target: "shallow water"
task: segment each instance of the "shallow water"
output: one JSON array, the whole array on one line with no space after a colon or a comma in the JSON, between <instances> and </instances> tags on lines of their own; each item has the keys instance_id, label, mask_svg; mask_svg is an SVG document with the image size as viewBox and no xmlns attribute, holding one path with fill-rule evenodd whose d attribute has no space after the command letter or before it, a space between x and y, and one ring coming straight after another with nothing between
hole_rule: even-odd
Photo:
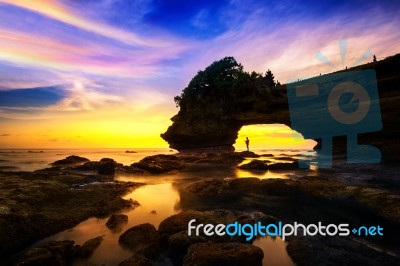
<instances>
[{"instance_id":1,"label":"shallow water","mask_svg":"<svg viewBox=\"0 0 400 266\"><path fill-rule=\"evenodd\" d=\"M131 256L130 252L123 249L118 243L118 239L121 233L133 226L144 223L151 223L157 228L161 221L170 216L180 211L179 207L179 194L170 181L157 184L153 179L152 184L137 188L137 189L123 198L128 199L132 199L139 202L140 206L122 213L128 215L128 223L120 233L112 233L105 225L108 218L104 219L91 218L83 222L71 229L64 231L40 241L39 243L46 242L52 240L74 240L77 244L81 244L90 239L99 236L103 236L103 241L100 246L96 249L92 256L88 261L108 265L116 265L125 259ZM290 266L294 264L286 252L286 243L279 238L274 239L268 237L255 240L254 245L258 246L263 249L264 255L263 265L285 265Z\"/></svg>"},{"instance_id":2,"label":"shallow water","mask_svg":"<svg viewBox=\"0 0 400 266\"><path fill-rule=\"evenodd\" d=\"M151 223L157 228L161 221L170 216L180 211L175 208L177 202L179 202L179 193L173 188L171 183L162 183L160 184L153 184L141 187L124 197L126 200L131 198L142 204L134 209L122 212L128 216L128 222L122 231L118 233L113 233L107 228L105 224L109 218L101 219L91 218L83 222L71 229L59 233L43 240L38 243L46 242L52 240L74 240L76 244L80 245L92 238L99 236L103 236L103 241L100 246L96 249L89 261L107 265L115 265L132 255L131 252L124 250L118 243L118 239L121 233L133 226L145 223ZM152 211L156 211L155 215Z\"/></svg>"},{"instance_id":3,"label":"shallow water","mask_svg":"<svg viewBox=\"0 0 400 266\"><path fill-rule=\"evenodd\" d=\"M168 217L181 211L180 208L180 196L175 183L186 179L193 180L212 177L215 178L242 178L246 177L271 178L289 178L304 174L303 170L299 173L296 171L275 172L269 171L263 173L251 172L240 170L234 167L230 169L221 169L219 166L211 166L206 166L194 171L183 171L170 174L151 176L120 175L115 177L116 180L122 181L145 182L147 185L138 188L132 192L124 196L125 199L131 199L139 202L141 205L133 209L121 212L128 216L128 223L120 233L113 233L107 228L105 224L109 218L101 219L91 218L83 222L71 229L64 231L42 240L38 244L52 240L74 240L76 244L81 244L90 239L99 236L103 236L103 241L88 260L90 262L108 265L116 265L125 259L131 256L131 252L123 249L118 243L119 236L126 230L133 226L144 223L151 223L157 228L161 221ZM107 153L88 151L83 151L71 153L67 151L56 153L54 151L46 155L39 154L46 158L46 165L49 160L61 159L68 155L75 154L94 160L98 160L104 157L110 157L121 163L130 164L134 161L137 161L144 157L158 153L155 149L136 153L125 153L125 151L119 150L112 153ZM280 265L289 266L294 265L286 250L286 243L279 238L264 237L255 240L253 244L260 247L264 253L263 265ZM282 151L275 151L273 156L278 157L290 156L295 158L298 151L291 153L287 151L282 156ZM257 158L262 160L279 161L283 162L286 160L277 160L270 156ZM250 162L253 159L248 159L242 163ZM170 153L167 151L163 150L164 153Z\"/></svg>"}]
</instances>

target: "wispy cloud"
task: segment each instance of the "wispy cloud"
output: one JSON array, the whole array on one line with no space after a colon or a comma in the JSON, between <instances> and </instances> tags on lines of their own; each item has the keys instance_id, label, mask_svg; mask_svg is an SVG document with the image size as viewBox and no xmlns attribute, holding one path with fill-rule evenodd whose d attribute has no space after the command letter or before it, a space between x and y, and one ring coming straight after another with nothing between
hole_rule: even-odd
<instances>
[{"instance_id":1,"label":"wispy cloud","mask_svg":"<svg viewBox=\"0 0 400 266\"><path fill-rule=\"evenodd\" d=\"M102 75L125 77L141 77L161 75L166 72L159 65L165 60L176 58L185 50L179 45L164 50L160 49L150 49L144 48L140 50L110 45L106 43L99 44L94 41L86 40L77 40L75 44L69 44L62 41L48 38L44 36L38 38L27 32L9 31L5 29L0 29L0 60L22 64L34 67L42 67L64 71L82 71Z\"/></svg>"},{"instance_id":2,"label":"wispy cloud","mask_svg":"<svg viewBox=\"0 0 400 266\"><path fill-rule=\"evenodd\" d=\"M70 9L69 7L58 1L54 0L35 0L37 1L23 0L16 1L10 0L2 0L1 2L27 9L31 10L57 20L79 28L91 32L110 38L115 39L128 44L133 45L156 47L162 47L174 45L174 43L165 38L160 39L156 38L144 38L130 31L129 32L97 21L90 20L81 15L75 10Z\"/></svg>"},{"instance_id":3,"label":"wispy cloud","mask_svg":"<svg viewBox=\"0 0 400 266\"><path fill-rule=\"evenodd\" d=\"M234 8L226 12L226 19L232 18L231 28L211 42L202 43L199 55L189 65L194 67L186 70L188 74L194 75L198 69L202 69L213 61L228 55L233 56L240 62L242 62L248 71L264 72L268 69L272 69L273 73L282 83L290 79L332 72L333 69L314 58L317 52L321 51L340 66L340 59L339 40L348 39L348 52L346 58L346 62L348 66L352 65L366 50L370 50L379 57L389 56L400 51L400 32L396 29L400 23L400 16L389 17L384 13L374 10L365 10L364 16L354 20L350 18L355 14L338 14L322 20L316 20L306 13L288 9L282 6L269 9L258 4L252 7L244 6L253 10L246 14L246 19L242 16L244 11ZM275 16L283 16L286 20L272 19L277 9L286 14L275 14ZM372 56L366 60L372 60Z\"/></svg>"},{"instance_id":4,"label":"wispy cloud","mask_svg":"<svg viewBox=\"0 0 400 266\"><path fill-rule=\"evenodd\" d=\"M196 1L173 5L161 1L145 0L126 1L122 0L79 1L59 0L0 0L0 92L28 88L63 86L63 96L43 105L5 106L0 107L0 121L5 132L10 132L14 129L25 134L25 124L37 129L34 134L53 127L61 121L66 132L73 128L77 131L70 132L71 136L82 135L82 142L99 127L106 131L119 136L122 132L126 132L126 141L131 141L127 127L138 135L137 128L141 129L144 135L158 136L171 123L169 119L177 110L172 99L174 95L178 95L196 73L214 61L227 56L234 56L249 71L263 72L270 68L281 84L290 79L331 72L331 68L314 58L317 52L321 51L335 64L341 67L338 42L344 38L348 40L346 65L351 65L368 49L379 58L400 52L400 17L394 8L395 4L384 1L345 1L314 2L233 0L227 1ZM69 137L60 133L58 137L60 143ZM282 133L284 138L289 133ZM81 133L84 127L86 134Z\"/></svg>"}]
</instances>

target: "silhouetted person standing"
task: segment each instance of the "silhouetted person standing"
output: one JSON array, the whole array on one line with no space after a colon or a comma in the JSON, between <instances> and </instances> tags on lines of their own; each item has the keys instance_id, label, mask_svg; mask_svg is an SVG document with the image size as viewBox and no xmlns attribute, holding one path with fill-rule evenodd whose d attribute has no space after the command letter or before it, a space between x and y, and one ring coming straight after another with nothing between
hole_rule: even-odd
<instances>
[{"instance_id":1,"label":"silhouetted person standing","mask_svg":"<svg viewBox=\"0 0 400 266\"><path fill-rule=\"evenodd\" d=\"M247 151L249 151L249 144L250 142L247 136L245 142L246 143Z\"/></svg>"}]
</instances>

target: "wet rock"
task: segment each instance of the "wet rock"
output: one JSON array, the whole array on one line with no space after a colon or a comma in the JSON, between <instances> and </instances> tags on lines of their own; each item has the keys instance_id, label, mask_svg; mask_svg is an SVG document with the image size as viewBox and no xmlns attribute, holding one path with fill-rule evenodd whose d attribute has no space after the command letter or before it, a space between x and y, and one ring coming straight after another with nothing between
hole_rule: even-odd
<instances>
[{"instance_id":1,"label":"wet rock","mask_svg":"<svg viewBox=\"0 0 400 266\"><path fill-rule=\"evenodd\" d=\"M240 155L247 158L258 158L261 156L256 154L256 153L249 151L242 151L244 152L240 152Z\"/></svg>"},{"instance_id":2,"label":"wet rock","mask_svg":"<svg viewBox=\"0 0 400 266\"><path fill-rule=\"evenodd\" d=\"M102 213L102 216L106 216L110 214L110 212L115 212L124 209L129 209L133 207L137 206L134 201L124 199L120 197L116 197L107 204L108 206L109 207L102 212L100 208L99 212Z\"/></svg>"},{"instance_id":3,"label":"wet rock","mask_svg":"<svg viewBox=\"0 0 400 266\"><path fill-rule=\"evenodd\" d=\"M370 266L387 265L398 265L398 258L385 253L377 251L374 249L355 241L349 241L349 238L329 237L316 236L312 237L297 236L289 238L289 242L287 248L288 253L293 260L298 266L307 265L366 265Z\"/></svg>"},{"instance_id":4,"label":"wet rock","mask_svg":"<svg viewBox=\"0 0 400 266\"><path fill-rule=\"evenodd\" d=\"M224 153L220 155L224 162L233 163L239 163L243 161L245 156L241 153L231 152L227 153Z\"/></svg>"},{"instance_id":5,"label":"wet rock","mask_svg":"<svg viewBox=\"0 0 400 266\"><path fill-rule=\"evenodd\" d=\"M258 178L242 178L240 179L209 179L203 180L190 184L182 194L188 192L199 197L207 197L210 199L221 199L236 198L247 192L252 189L257 189L257 185L261 182Z\"/></svg>"},{"instance_id":6,"label":"wet rock","mask_svg":"<svg viewBox=\"0 0 400 266\"><path fill-rule=\"evenodd\" d=\"M85 171L97 171L100 165L100 163L98 162L94 162L91 161L87 162L82 165L77 166L73 168L74 170Z\"/></svg>"},{"instance_id":7,"label":"wet rock","mask_svg":"<svg viewBox=\"0 0 400 266\"><path fill-rule=\"evenodd\" d=\"M278 171L282 170L282 171L286 170L291 171L289 170L305 169L309 169L309 165L304 162L300 162L297 160L296 160L291 163L278 163L270 164L269 167L270 170L278 170Z\"/></svg>"},{"instance_id":8,"label":"wet rock","mask_svg":"<svg viewBox=\"0 0 400 266\"><path fill-rule=\"evenodd\" d=\"M121 231L128 221L128 216L123 214L113 214L108 220L106 223L106 225L110 230L114 232L118 232Z\"/></svg>"},{"instance_id":9,"label":"wet rock","mask_svg":"<svg viewBox=\"0 0 400 266\"><path fill-rule=\"evenodd\" d=\"M134 254L133 256L126 260L118 264L118 266L152 266L153 264L151 260L140 254Z\"/></svg>"},{"instance_id":10,"label":"wet rock","mask_svg":"<svg viewBox=\"0 0 400 266\"><path fill-rule=\"evenodd\" d=\"M227 180L229 183L229 188L236 191L236 192L240 192L245 191L250 189L254 190L260 185L261 181L260 179L256 178L235 178Z\"/></svg>"},{"instance_id":11,"label":"wet rock","mask_svg":"<svg viewBox=\"0 0 400 266\"><path fill-rule=\"evenodd\" d=\"M102 158L101 160L97 162L93 162L91 161L87 162L82 165L74 166L76 167L72 168L73 170L86 171L95 171L100 175L102 175L113 176L116 171L121 169L123 171L124 167L122 164L118 163L114 160L109 158Z\"/></svg>"},{"instance_id":12,"label":"wet rock","mask_svg":"<svg viewBox=\"0 0 400 266\"><path fill-rule=\"evenodd\" d=\"M139 175L143 175L150 174L149 172L143 169L130 165L132 166L124 166L118 170L122 171L121 172L132 174Z\"/></svg>"},{"instance_id":13,"label":"wet rock","mask_svg":"<svg viewBox=\"0 0 400 266\"><path fill-rule=\"evenodd\" d=\"M184 168L184 164L182 164L177 156L173 155L153 155L155 156L150 156L146 157L138 162L131 165L131 167L134 167L145 170L151 173L162 173L171 171L176 170L180 170Z\"/></svg>"},{"instance_id":14,"label":"wet rock","mask_svg":"<svg viewBox=\"0 0 400 266\"><path fill-rule=\"evenodd\" d=\"M117 163L114 159L110 158L103 158L98 162L103 163L110 163L117 164Z\"/></svg>"},{"instance_id":15,"label":"wet rock","mask_svg":"<svg viewBox=\"0 0 400 266\"><path fill-rule=\"evenodd\" d=\"M82 258L87 258L91 256L96 248L100 245L103 240L103 238L102 236L98 236L87 241L81 246L80 245L76 245L74 248L74 253L75 257Z\"/></svg>"},{"instance_id":16,"label":"wet rock","mask_svg":"<svg viewBox=\"0 0 400 266\"><path fill-rule=\"evenodd\" d=\"M232 190L231 190L229 185L229 181L222 179L207 179L191 184L187 187L187 191L193 193L197 194L199 196L205 196L220 197L218 196L225 197L230 197L228 196L236 197L236 196Z\"/></svg>"},{"instance_id":17,"label":"wet rock","mask_svg":"<svg viewBox=\"0 0 400 266\"><path fill-rule=\"evenodd\" d=\"M100 163L97 174L104 175L113 176L115 173L116 166L114 162L100 162Z\"/></svg>"},{"instance_id":18,"label":"wet rock","mask_svg":"<svg viewBox=\"0 0 400 266\"><path fill-rule=\"evenodd\" d=\"M165 234L169 236L170 236L176 233L187 230L187 225L190 220L195 219L200 222L204 222L207 221L207 215L206 215L202 212L197 211L193 211L189 210L191 211L184 211L177 214L169 217L162 221L159 226L158 230L160 234Z\"/></svg>"},{"instance_id":19,"label":"wet rock","mask_svg":"<svg viewBox=\"0 0 400 266\"><path fill-rule=\"evenodd\" d=\"M251 171L264 171L268 170L268 165L265 161L259 160L253 160L249 163L238 166L240 167L237 168Z\"/></svg>"},{"instance_id":20,"label":"wet rock","mask_svg":"<svg viewBox=\"0 0 400 266\"><path fill-rule=\"evenodd\" d=\"M187 253L188 249L192 244L199 243L203 243L208 241L205 237L193 235L189 236L186 231L181 231L181 232L171 235L168 240L169 255L175 266L176 265L182 265L183 261L184 258Z\"/></svg>"},{"instance_id":21,"label":"wet rock","mask_svg":"<svg viewBox=\"0 0 400 266\"><path fill-rule=\"evenodd\" d=\"M38 171L40 172L16 172L8 173L0 172L0 261L5 261L12 255L28 247L39 240L72 227L91 217L106 217L121 210L126 207L130 207L135 203L128 200L124 200L120 196L125 194L141 184L130 182L121 182L89 184L85 184L86 175L73 174L60 172L56 173ZM73 184L79 184L78 188L74 188Z\"/></svg>"},{"instance_id":22,"label":"wet rock","mask_svg":"<svg viewBox=\"0 0 400 266\"><path fill-rule=\"evenodd\" d=\"M188 266L194 265L199 266L209 266L232 265L247 265L262 266L263 252L259 247L247 244L233 243L198 243L190 246L183 265Z\"/></svg>"},{"instance_id":23,"label":"wet rock","mask_svg":"<svg viewBox=\"0 0 400 266\"><path fill-rule=\"evenodd\" d=\"M160 244L160 238L158 233L155 227L148 223L144 223L146 224L141 224L133 227L124 232L119 238L119 242L121 246L130 250L135 253L139 254L143 254L146 258L156 258L160 252L161 249Z\"/></svg>"},{"instance_id":24,"label":"wet rock","mask_svg":"<svg viewBox=\"0 0 400 266\"><path fill-rule=\"evenodd\" d=\"M281 157L276 157L273 159L286 161L290 161L292 162L297 160L292 157L288 156L279 156Z\"/></svg>"},{"instance_id":25,"label":"wet rock","mask_svg":"<svg viewBox=\"0 0 400 266\"><path fill-rule=\"evenodd\" d=\"M260 156L267 157L272 157L275 155L271 154L263 154Z\"/></svg>"},{"instance_id":26,"label":"wet rock","mask_svg":"<svg viewBox=\"0 0 400 266\"><path fill-rule=\"evenodd\" d=\"M72 257L74 241L64 240L66 241L53 241L31 249L26 252L16 263L15 266L30 265L34 266L43 265L50 265L59 266L66 265L69 259Z\"/></svg>"},{"instance_id":27,"label":"wet rock","mask_svg":"<svg viewBox=\"0 0 400 266\"><path fill-rule=\"evenodd\" d=\"M56 166L72 165L77 164L81 164L89 161L89 159L83 157L72 155L73 156L69 156L64 159L55 161L56 162L51 163L51 165Z\"/></svg>"},{"instance_id":28,"label":"wet rock","mask_svg":"<svg viewBox=\"0 0 400 266\"><path fill-rule=\"evenodd\" d=\"M189 221L195 218L196 222L193 224L206 223L217 224L221 223L224 224L228 224L237 221L241 223L245 218L249 221L255 222L264 220L267 216L259 212L244 212L231 210L219 209L215 209L217 210L203 211L204 212L191 210L187 211L183 211L177 214L171 216L162 221L159 226L158 230L161 235L165 234L169 237L177 233L181 233L183 231L187 231ZM219 236L217 238L221 241L226 241ZM236 239L239 241L242 239Z\"/></svg>"},{"instance_id":29,"label":"wet rock","mask_svg":"<svg viewBox=\"0 0 400 266\"><path fill-rule=\"evenodd\" d=\"M240 154L242 153L230 152L224 152L222 153L199 153L189 156L184 156L181 158L185 161L190 161L190 160L186 157L191 158L191 162L198 163L223 164L234 164L239 163L246 159Z\"/></svg>"}]
</instances>

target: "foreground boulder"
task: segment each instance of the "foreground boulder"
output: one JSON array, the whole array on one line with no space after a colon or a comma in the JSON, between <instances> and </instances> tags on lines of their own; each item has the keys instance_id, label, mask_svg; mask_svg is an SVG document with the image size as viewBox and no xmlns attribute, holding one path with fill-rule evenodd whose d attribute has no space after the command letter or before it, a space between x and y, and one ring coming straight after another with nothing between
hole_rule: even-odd
<instances>
[{"instance_id":1,"label":"foreground boulder","mask_svg":"<svg viewBox=\"0 0 400 266\"><path fill-rule=\"evenodd\" d=\"M170 236L176 233L178 233L187 229L188 222L193 219L195 219L199 222L203 222L204 223L209 221L209 219L205 213L197 211L192 211L188 210L190 211L184 211L177 214L171 216L162 221L159 226L158 230L160 234L164 234L168 236Z\"/></svg>"},{"instance_id":2,"label":"foreground boulder","mask_svg":"<svg viewBox=\"0 0 400 266\"><path fill-rule=\"evenodd\" d=\"M120 245L129 250L133 252L138 254L142 254L148 258L156 258L160 252L161 248L160 243L160 239L156 229L154 226L148 223L144 223L146 224L141 224L133 227L124 232L119 238Z\"/></svg>"},{"instance_id":3,"label":"foreground boulder","mask_svg":"<svg viewBox=\"0 0 400 266\"><path fill-rule=\"evenodd\" d=\"M119 266L153 266L153 264L151 260L140 254L134 254L133 256L122 262L117 265Z\"/></svg>"},{"instance_id":4,"label":"foreground boulder","mask_svg":"<svg viewBox=\"0 0 400 266\"><path fill-rule=\"evenodd\" d=\"M148 156L138 162L131 165L131 167L139 168L140 169L145 170L151 173L162 173L171 171L176 170L180 170L184 168L184 166L180 161L178 157L173 155L164 155L160 155Z\"/></svg>"},{"instance_id":5,"label":"foreground boulder","mask_svg":"<svg viewBox=\"0 0 400 266\"><path fill-rule=\"evenodd\" d=\"M120 232L125 225L128 221L128 216L123 214L114 214L107 220L106 225L112 232Z\"/></svg>"},{"instance_id":6,"label":"foreground boulder","mask_svg":"<svg viewBox=\"0 0 400 266\"><path fill-rule=\"evenodd\" d=\"M78 245L74 247L74 256L78 258L87 258L91 256L95 250L96 249L98 248L103 240L103 238L102 236L98 236L98 237L93 238L85 242L82 246Z\"/></svg>"},{"instance_id":7,"label":"foreground boulder","mask_svg":"<svg viewBox=\"0 0 400 266\"><path fill-rule=\"evenodd\" d=\"M240 155L247 158L257 158L261 156L253 152L249 151L242 151L244 152L240 152Z\"/></svg>"},{"instance_id":8,"label":"foreground boulder","mask_svg":"<svg viewBox=\"0 0 400 266\"><path fill-rule=\"evenodd\" d=\"M385 252L381 252L364 244L354 241L349 241L345 238L336 237L326 237L318 235L311 237L300 236L294 237L290 237L287 249L289 255L298 266L309 265L367 265L371 266L380 265L398 265L399 261L397 256L389 254Z\"/></svg>"},{"instance_id":9,"label":"foreground boulder","mask_svg":"<svg viewBox=\"0 0 400 266\"><path fill-rule=\"evenodd\" d=\"M196 265L197 266L201 266L240 265L262 266L262 260L264 255L262 250L258 247L249 244L231 243L198 243L190 246L188 253L185 258L183 265L188 266Z\"/></svg>"},{"instance_id":10,"label":"foreground boulder","mask_svg":"<svg viewBox=\"0 0 400 266\"><path fill-rule=\"evenodd\" d=\"M100 162L98 170L98 174L103 175L114 175L115 173L116 168L117 164L113 159L107 158L102 158L100 161Z\"/></svg>"},{"instance_id":11,"label":"foreground boulder","mask_svg":"<svg viewBox=\"0 0 400 266\"><path fill-rule=\"evenodd\" d=\"M109 158L103 158L99 161L89 161L84 163L84 164L76 166L72 168L73 170L86 171L95 171L100 175L113 176L117 170L123 170L124 168L123 164L118 163L114 160Z\"/></svg>"},{"instance_id":12,"label":"foreground boulder","mask_svg":"<svg viewBox=\"0 0 400 266\"><path fill-rule=\"evenodd\" d=\"M55 265L53 266L62 265L66 265L72 257L73 251L74 241L67 240L63 241L52 241L29 250L16 262L15 266L22 266L22 265L26 266L49 265Z\"/></svg>"},{"instance_id":13,"label":"foreground boulder","mask_svg":"<svg viewBox=\"0 0 400 266\"><path fill-rule=\"evenodd\" d=\"M186 231L181 231L181 232L171 235L168 240L168 247L169 255L175 266L176 265L182 265L184 257L186 254L190 246L196 243L201 243L208 242L208 241L205 237L193 235L193 233L190 237Z\"/></svg>"},{"instance_id":14,"label":"foreground boulder","mask_svg":"<svg viewBox=\"0 0 400 266\"><path fill-rule=\"evenodd\" d=\"M268 165L265 161L259 160L252 160L250 163L244 164L238 167L240 169L252 171L264 171L268 170Z\"/></svg>"},{"instance_id":15,"label":"foreground boulder","mask_svg":"<svg viewBox=\"0 0 400 266\"><path fill-rule=\"evenodd\" d=\"M278 163L270 164L269 167L270 170L279 170L277 171L283 170L281 171L290 170L305 169L309 169L310 165L305 162L296 160L291 163Z\"/></svg>"}]
</instances>

